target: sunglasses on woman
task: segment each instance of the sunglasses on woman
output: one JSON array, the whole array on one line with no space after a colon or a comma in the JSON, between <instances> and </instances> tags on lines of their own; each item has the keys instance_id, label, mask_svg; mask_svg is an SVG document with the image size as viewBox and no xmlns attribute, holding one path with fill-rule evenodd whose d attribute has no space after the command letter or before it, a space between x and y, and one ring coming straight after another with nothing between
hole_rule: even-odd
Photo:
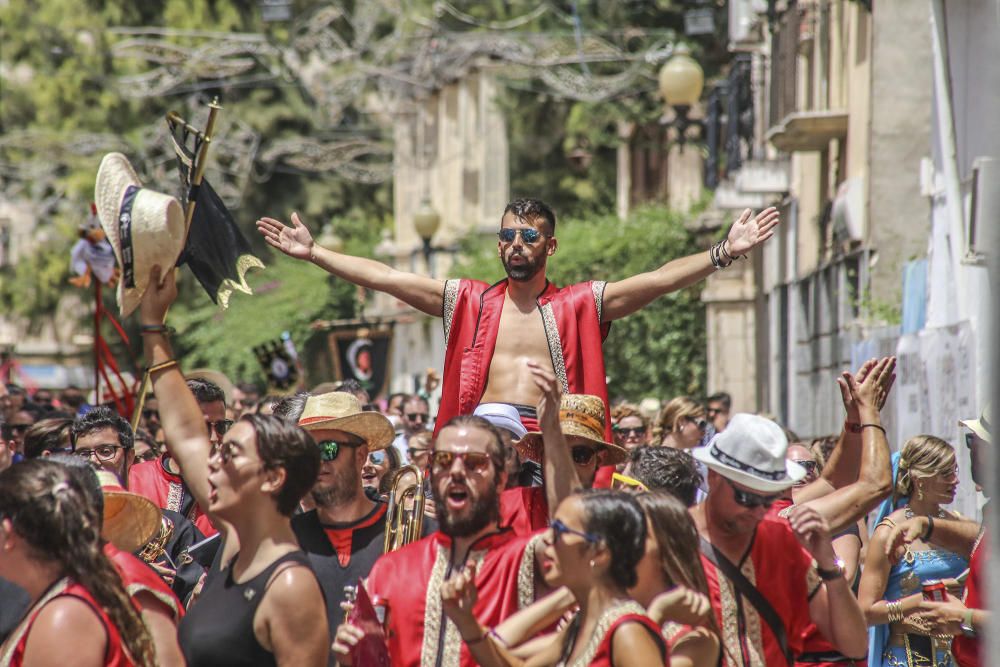
<instances>
[{"instance_id":1,"label":"sunglasses on woman","mask_svg":"<svg viewBox=\"0 0 1000 667\"><path fill-rule=\"evenodd\" d=\"M503 228L498 233L498 237L501 242L508 244L513 242L519 233L523 242L530 245L537 243L543 236L540 232L532 228L515 229L513 228Z\"/></svg>"},{"instance_id":2,"label":"sunglasses on woman","mask_svg":"<svg viewBox=\"0 0 1000 667\"><path fill-rule=\"evenodd\" d=\"M624 437L640 437L645 436L647 430L646 427L621 427L615 426L613 430Z\"/></svg>"},{"instance_id":3,"label":"sunglasses on woman","mask_svg":"<svg viewBox=\"0 0 1000 667\"><path fill-rule=\"evenodd\" d=\"M743 507L750 509L754 509L760 507L770 508L773 503L780 498L780 494L770 495L763 495L740 489L727 479L727 481L733 490L735 502Z\"/></svg>"},{"instance_id":4,"label":"sunglasses on woman","mask_svg":"<svg viewBox=\"0 0 1000 667\"><path fill-rule=\"evenodd\" d=\"M386 463L387 455L383 450L378 451L370 452L367 460L370 465L376 466L380 466Z\"/></svg>"},{"instance_id":5,"label":"sunglasses on woman","mask_svg":"<svg viewBox=\"0 0 1000 667\"><path fill-rule=\"evenodd\" d=\"M597 453L597 449L584 445L578 445L571 447L570 453L575 464L580 465L586 465L590 463Z\"/></svg>"},{"instance_id":6,"label":"sunglasses on woman","mask_svg":"<svg viewBox=\"0 0 1000 667\"><path fill-rule=\"evenodd\" d=\"M468 452L434 451L432 454L432 462L434 467L438 469L450 469L456 459L461 460L466 468L478 473L482 473L487 469L491 462L490 456L486 453Z\"/></svg>"},{"instance_id":7,"label":"sunglasses on woman","mask_svg":"<svg viewBox=\"0 0 1000 667\"><path fill-rule=\"evenodd\" d=\"M564 534L570 534L578 536L590 543L597 543L601 541L599 537L590 533L579 531L568 527L560 520L556 519L549 525L553 533L554 540L559 540Z\"/></svg>"},{"instance_id":8,"label":"sunglasses on woman","mask_svg":"<svg viewBox=\"0 0 1000 667\"><path fill-rule=\"evenodd\" d=\"M334 440L319 441L318 446L320 450L320 457L322 462L331 462L337 459L343 448L348 448L355 449L363 443L341 442Z\"/></svg>"}]
</instances>

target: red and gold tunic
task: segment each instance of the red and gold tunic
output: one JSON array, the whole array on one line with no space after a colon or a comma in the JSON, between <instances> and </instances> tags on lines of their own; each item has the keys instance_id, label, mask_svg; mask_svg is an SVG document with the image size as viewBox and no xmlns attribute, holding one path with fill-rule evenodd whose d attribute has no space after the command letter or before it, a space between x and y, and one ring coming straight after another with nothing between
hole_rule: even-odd
<instances>
[{"instance_id":1,"label":"red and gold tunic","mask_svg":"<svg viewBox=\"0 0 1000 667\"><path fill-rule=\"evenodd\" d=\"M650 633L660 648L661 659L658 665L668 665L668 651L659 626L647 616L644 608L633 600L608 608L598 620L592 636L587 638L578 637L577 641L583 640L588 642L580 656L565 667L613 667L613 634L624 624L630 622L639 623ZM561 666L566 663L557 663Z\"/></svg>"},{"instance_id":2,"label":"red and gold tunic","mask_svg":"<svg viewBox=\"0 0 1000 667\"><path fill-rule=\"evenodd\" d=\"M443 320L446 345L441 401L435 422L437 431L454 416L472 413L484 393L497 338L507 285L506 279L491 286L478 280L447 280L444 295ZM554 370L564 393L592 394L601 397L605 404L606 441L611 441L610 417L607 413L607 390L602 345L610 329L610 323L601 323L605 282L591 281L560 288L548 282L536 301L541 316Z\"/></svg>"},{"instance_id":3,"label":"red and gold tunic","mask_svg":"<svg viewBox=\"0 0 1000 667\"><path fill-rule=\"evenodd\" d=\"M783 623L792 655L801 654L803 634L811 622L809 602L821 584L811 556L798 542L786 521L765 518L757 526L751 546L741 563L736 563L742 573L772 606ZM709 587L711 602L722 634L723 662L727 667L778 667L788 664L775 636L750 602L741 595L735 587L706 557L701 556Z\"/></svg>"},{"instance_id":4,"label":"red and gold tunic","mask_svg":"<svg viewBox=\"0 0 1000 667\"><path fill-rule=\"evenodd\" d=\"M985 593L982 587L982 565L987 560L986 551L986 533L982 532L974 545L969 564L969 575L965 593L965 606L970 609L987 609L987 604ZM956 636L952 644L953 655L960 667L978 667L982 664L980 658L980 639L961 636Z\"/></svg>"},{"instance_id":5,"label":"red and gold tunic","mask_svg":"<svg viewBox=\"0 0 1000 667\"><path fill-rule=\"evenodd\" d=\"M0 648L0 665L12 667L20 667L24 662L26 648L33 624L45 605L59 597L71 596L84 601L93 611L105 629L106 643L104 667L132 667L133 663L127 653L118 630L103 609L86 588L68 578L64 578L51 586L31 608L18 626Z\"/></svg>"},{"instance_id":6,"label":"red and gold tunic","mask_svg":"<svg viewBox=\"0 0 1000 667\"><path fill-rule=\"evenodd\" d=\"M167 459L165 455L157 459L136 464L129 469L128 482L128 490L152 500L158 507L178 512L192 521L205 537L211 537L218 532L211 523L208 516L194 501L180 476L174 474L167 469Z\"/></svg>"},{"instance_id":7,"label":"red and gold tunic","mask_svg":"<svg viewBox=\"0 0 1000 667\"><path fill-rule=\"evenodd\" d=\"M386 610L387 643L393 667L472 667L477 664L462 642L457 627L443 614L440 595L442 583L453 574L450 567L454 546L451 539L439 531L425 538L382 556L375 564L366 583L366 588L376 606L383 605ZM478 598L473 611L480 623L492 627L518 610L534 602L535 549L541 543L540 536L518 536L508 527L474 542L464 562L476 562Z\"/></svg>"},{"instance_id":8,"label":"red and gold tunic","mask_svg":"<svg viewBox=\"0 0 1000 667\"><path fill-rule=\"evenodd\" d=\"M137 608L141 611L143 606L135 597L140 593L149 593L171 610L174 622L178 622L184 613L184 609L177 597L158 574L147 564L128 552L124 552L109 542L104 545L104 552L108 559L112 562L119 573L123 586Z\"/></svg>"}]
</instances>

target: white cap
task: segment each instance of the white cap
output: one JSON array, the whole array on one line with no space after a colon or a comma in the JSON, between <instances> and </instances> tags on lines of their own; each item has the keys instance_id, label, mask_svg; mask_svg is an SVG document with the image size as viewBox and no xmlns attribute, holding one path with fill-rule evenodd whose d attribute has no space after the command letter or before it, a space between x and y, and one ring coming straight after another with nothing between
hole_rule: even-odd
<instances>
[{"instance_id":1,"label":"white cap","mask_svg":"<svg viewBox=\"0 0 1000 667\"><path fill-rule=\"evenodd\" d=\"M519 440L524 437L527 432L521 421L517 410L514 406L504 403L484 403L476 407L473 414L484 418L497 428L509 431L513 434L515 440Z\"/></svg>"}]
</instances>

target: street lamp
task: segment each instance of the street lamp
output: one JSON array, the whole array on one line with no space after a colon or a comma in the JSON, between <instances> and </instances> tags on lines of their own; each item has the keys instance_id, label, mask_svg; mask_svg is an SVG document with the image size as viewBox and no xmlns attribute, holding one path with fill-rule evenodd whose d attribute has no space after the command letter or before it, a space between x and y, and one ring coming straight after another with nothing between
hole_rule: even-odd
<instances>
[{"instance_id":1,"label":"street lamp","mask_svg":"<svg viewBox=\"0 0 1000 667\"><path fill-rule=\"evenodd\" d=\"M440 225L440 216L431 205L429 198L425 196L416 210L413 215L413 222L415 230L423 242L423 253L429 271L430 267L430 258L432 251L431 242Z\"/></svg>"},{"instance_id":2,"label":"street lamp","mask_svg":"<svg viewBox=\"0 0 1000 667\"><path fill-rule=\"evenodd\" d=\"M690 56L690 50L682 44L674 50L674 55L664 64L659 73L659 87L666 103L675 109L676 115L674 124L678 132L678 143L683 146L687 129L693 122L688 117L689 109L699 101L704 86L704 71L696 60Z\"/></svg>"}]
</instances>

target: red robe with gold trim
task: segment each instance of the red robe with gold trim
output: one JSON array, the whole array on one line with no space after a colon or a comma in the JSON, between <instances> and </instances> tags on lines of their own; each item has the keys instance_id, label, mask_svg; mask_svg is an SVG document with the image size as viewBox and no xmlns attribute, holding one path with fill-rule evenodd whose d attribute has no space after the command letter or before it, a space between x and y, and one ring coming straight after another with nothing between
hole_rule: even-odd
<instances>
[{"instance_id":1,"label":"red robe with gold trim","mask_svg":"<svg viewBox=\"0 0 1000 667\"><path fill-rule=\"evenodd\" d=\"M491 286L478 280L446 280L443 314L446 348L441 401L435 422L437 431L454 416L472 413L484 393L497 337L507 284L506 279ZM553 368L564 393L592 394L601 397L605 404L605 439L610 442L612 435L607 405L608 399L602 344L610 329L610 323L601 323L605 282L591 281L560 288L548 282L536 301L547 337Z\"/></svg>"},{"instance_id":2,"label":"red robe with gold trim","mask_svg":"<svg viewBox=\"0 0 1000 667\"><path fill-rule=\"evenodd\" d=\"M214 535L218 532L212 524L207 514L194 502L181 477L170 472L166 467L166 459L165 455L156 459L136 464L129 469L128 480L128 490L148 498L161 508L178 512L190 519L206 538Z\"/></svg>"},{"instance_id":3,"label":"red robe with gold trim","mask_svg":"<svg viewBox=\"0 0 1000 667\"><path fill-rule=\"evenodd\" d=\"M772 606L784 625L789 646L793 655L803 653L803 633L811 623L809 601L822 583L815 569L811 555L799 544L787 521L764 518L757 526L753 542L742 562L736 564L744 575ZM721 576L713 564L702 554L702 563L708 583L710 600L720 628L723 650L723 666L728 667L780 667L787 664L776 639L766 622L725 576Z\"/></svg>"},{"instance_id":4,"label":"red robe with gold trim","mask_svg":"<svg viewBox=\"0 0 1000 667\"><path fill-rule=\"evenodd\" d=\"M440 593L442 583L452 575L449 565L454 547L451 539L439 531L425 538L382 556L374 565L365 585L374 604L385 606L387 641L393 667L473 667L477 664L461 640L457 627L443 614ZM474 561L477 565L476 584L479 596L473 610L480 623L492 627L534 601L534 556L536 547L541 544L540 534L519 537L506 527L475 542L463 562Z\"/></svg>"},{"instance_id":5,"label":"red robe with gold trim","mask_svg":"<svg viewBox=\"0 0 1000 667\"><path fill-rule=\"evenodd\" d=\"M179 621L184 614L184 609L177 597L158 574L147 564L133 555L119 549L108 541L103 548L104 554L113 564L119 573L123 586L137 608L141 611L143 606L135 596L143 592L148 593L172 610L175 623Z\"/></svg>"}]
</instances>

